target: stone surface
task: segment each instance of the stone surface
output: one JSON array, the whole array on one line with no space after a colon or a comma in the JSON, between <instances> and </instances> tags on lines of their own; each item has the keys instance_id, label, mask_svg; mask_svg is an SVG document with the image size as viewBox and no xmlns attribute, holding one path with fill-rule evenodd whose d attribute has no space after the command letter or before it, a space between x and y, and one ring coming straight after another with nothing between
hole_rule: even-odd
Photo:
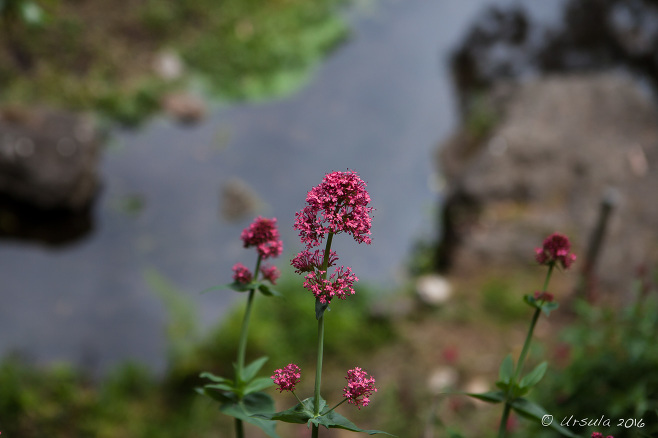
<instances>
[{"instance_id":1,"label":"stone surface","mask_svg":"<svg viewBox=\"0 0 658 438\"><path fill-rule=\"evenodd\" d=\"M0 113L0 195L42 210L81 210L87 208L95 197L99 186L98 165L100 142L99 133L91 118L59 111L10 109L3 109Z\"/></svg>"},{"instance_id":2,"label":"stone surface","mask_svg":"<svg viewBox=\"0 0 658 438\"><path fill-rule=\"evenodd\" d=\"M488 95L487 104L495 117L489 130L478 137L464 127L440 148L440 166L449 183L442 219L445 236L438 264L445 270L474 272L484 264L525 266L532 260L533 250L551 232L560 231L571 237L575 250L581 257L575 268L582 269L587 245L598 219L602 198L613 191L618 204L612 213L597 269L599 285L607 289L628 290L636 268L645 265L655 268L658 258L658 112L648 93L629 79L611 74L551 77L516 83L501 83Z\"/></svg>"}]
</instances>

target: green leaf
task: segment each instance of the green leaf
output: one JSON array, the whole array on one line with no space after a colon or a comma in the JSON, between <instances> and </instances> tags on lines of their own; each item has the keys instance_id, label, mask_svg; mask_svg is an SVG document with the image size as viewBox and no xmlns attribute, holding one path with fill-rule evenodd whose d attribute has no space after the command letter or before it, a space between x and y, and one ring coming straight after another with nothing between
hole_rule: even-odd
<instances>
[{"instance_id":1,"label":"green leaf","mask_svg":"<svg viewBox=\"0 0 658 438\"><path fill-rule=\"evenodd\" d=\"M314 398L307 398L293 407L287 410L270 414L259 413L255 415L260 418L265 418L273 420L299 424L305 424L314 417ZM321 398L321 410L326 406L326 402Z\"/></svg>"},{"instance_id":2,"label":"green leaf","mask_svg":"<svg viewBox=\"0 0 658 438\"><path fill-rule=\"evenodd\" d=\"M251 393L257 392L275 385L270 377L261 377L263 378L258 378L251 381L247 384L244 390L244 395Z\"/></svg>"},{"instance_id":3,"label":"green leaf","mask_svg":"<svg viewBox=\"0 0 658 438\"><path fill-rule=\"evenodd\" d=\"M317 297L315 303L315 307L316 319L318 320L323 316L324 312L328 309L329 305L328 301L325 303L321 303L319 299Z\"/></svg>"},{"instance_id":4,"label":"green leaf","mask_svg":"<svg viewBox=\"0 0 658 438\"><path fill-rule=\"evenodd\" d=\"M499 372L499 380L504 383L508 384L512 379L514 371L514 363L511 354L508 354L504 359L500 367Z\"/></svg>"},{"instance_id":5,"label":"green leaf","mask_svg":"<svg viewBox=\"0 0 658 438\"><path fill-rule=\"evenodd\" d=\"M279 297L284 296L279 292L275 290L275 289L264 283L260 283L258 287L258 289L263 295L270 296L275 296Z\"/></svg>"},{"instance_id":6,"label":"green leaf","mask_svg":"<svg viewBox=\"0 0 658 438\"><path fill-rule=\"evenodd\" d=\"M257 392L246 395L241 402L233 403L225 403L220 406L220 411L226 415L232 416L256 426L263 430L267 435L273 438L280 438L275 430L276 423L260 416L274 412L274 402L270 396L261 392Z\"/></svg>"},{"instance_id":7,"label":"green leaf","mask_svg":"<svg viewBox=\"0 0 658 438\"><path fill-rule=\"evenodd\" d=\"M216 376L213 374L209 372L203 372L198 376L201 378L206 378L214 382L219 383L227 383L232 385L233 381L222 377Z\"/></svg>"},{"instance_id":8,"label":"green leaf","mask_svg":"<svg viewBox=\"0 0 658 438\"><path fill-rule=\"evenodd\" d=\"M465 395L490 403L500 403L505 401L505 391L491 391L486 393L462 393Z\"/></svg>"},{"instance_id":9,"label":"green leaf","mask_svg":"<svg viewBox=\"0 0 658 438\"><path fill-rule=\"evenodd\" d=\"M264 356L255 360L245 367L242 374L243 381L248 382L252 380L260 370L265 363L266 363L269 358Z\"/></svg>"},{"instance_id":10,"label":"green leaf","mask_svg":"<svg viewBox=\"0 0 658 438\"><path fill-rule=\"evenodd\" d=\"M204 386L204 388L211 389L221 390L222 391L235 392L235 387L231 385L220 383L218 384L209 384Z\"/></svg>"},{"instance_id":11,"label":"green leaf","mask_svg":"<svg viewBox=\"0 0 658 438\"><path fill-rule=\"evenodd\" d=\"M525 376L524 376L519 384L520 388L528 388L532 387L538 383L543 377L549 364L545 361L541 363Z\"/></svg>"},{"instance_id":12,"label":"green leaf","mask_svg":"<svg viewBox=\"0 0 658 438\"><path fill-rule=\"evenodd\" d=\"M235 282L226 284L213 286L200 292L203 294L211 291L224 290L233 290L239 292L245 292L254 289L258 287L260 283L256 282L246 283Z\"/></svg>"},{"instance_id":13,"label":"green leaf","mask_svg":"<svg viewBox=\"0 0 658 438\"><path fill-rule=\"evenodd\" d=\"M365 430L358 427L343 416L332 410L325 414L314 418L310 420L313 424L325 426L327 428L335 428L358 432L366 433L370 435L379 434L385 434L391 436L395 436L386 432L375 430Z\"/></svg>"},{"instance_id":14,"label":"green leaf","mask_svg":"<svg viewBox=\"0 0 658 438\"><path fill-rule=\"evenodd\" d=\"M511 406L513 410L523 417L531 420L539 424L542 424L542 418L549 415L544 408L524 398L518 398L512 401ZM556 421L552 421L549 427L563 435L572 438L579 438L579 436L571 432L566 428L562 426Z\"/></svg>"},{"instance_id":15,"label":"green leaf","mask_svg":"<svg viewBox=\"0 0 658 438\"><path fill-rule=\"evenodd\" d=\"M205 388L196 388L196 392L202 395L208 396L214 400L219 402L220 404L229 403L237 403L238 399L237 395L232 392L227 392L215 390L208 390Z\"/></svg>"},{"instance_id":16,"label":"green leaf","mask_svg":"<svg viewBox=\"0 0 658 438\"><path fill-rule=\"evenodd\" d=\"M541 306L542 312L544 312L548 317L552 311L556 310L559 306L560 305L556 302L546 302Z\"/></svg>"}]
</instances>

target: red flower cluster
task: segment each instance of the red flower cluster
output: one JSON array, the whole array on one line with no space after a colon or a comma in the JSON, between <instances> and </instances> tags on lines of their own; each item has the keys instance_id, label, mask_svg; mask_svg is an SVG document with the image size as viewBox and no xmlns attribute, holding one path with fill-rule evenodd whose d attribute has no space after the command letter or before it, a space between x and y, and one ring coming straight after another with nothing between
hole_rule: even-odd
<instances>
[{"instance_id":1,"label":"red flower cluster","mask_svg":"<svg viewBox=\"0 0 658 438\"><path fill-rule=\"evenodd\" d=\"M263 259L279 256L282 252L283 246L276 223L276 218L269 219L258 216L250 226L242 231L241 236L245 248L256 246L259 254Z\"/></svg>"},{"instance_id":2,"label":"red flower cluster","mask_svg":"<svg viewBox=\"0 0 658 438\"><path fill-rule=\"evenodd\" d=\"M603 434L599 432L594 432L593 434L592 432L591 438L603 438ZM605 438L615 438L612 436L608 436Z\"/></svg>"},{"instance_id":3,"label":"red flower cluster","mask_svg":"<svg viewBox=\"0 0 658 438\"><path fill-rule=\"evenodd\" d=\"M534 298L537 300L541 300L546 302L550 302L554 301L554 295L548 292L536 291L534 294Z\"/></svg>"},{"instance_id":4,"label":"red flower cluster","mask_svg":"<svg viewBox=\"0 0 658 438\"><path fill-rule=\"evenodd\" d=\"M353 285L359 279L352 273L351 268L342 266L335 270L335 272L330 275L329 279L322 279L322 275L326 272L321 270L316 270L306 275L303 285L307 290L311 291L316 298L323 304L328 304L333 297L337 296L341 299L345 299L348 295L353 295L355 292Z\"/></svg>"},{"instance_id":5,"label":"red flower cluster","mask_svg":"<svg viewBox=\"0 0 658 438\"><path fill-rule=\"evenodd\" d=\"M369 397L374 392L378 392L374 385L376 380L372 377L368 377L367 373L357 366L355 369L348 370L346 378L348 382L347 386L344 387L344 397L348 399L348 403L352 403L360 409L363 406L367 406L370 401Z\"/></svg>"},{"instance_id":6,"label":"red flower cluster","mask_svg":"<svg viewBox=\"0 0 658 438\"><path fill-rule=\"evenodd\" d=\"M247 284L251 282L253 277L249 269L239 262L234 265L232 269L234 273L233 276L233 280L238 283Z\"/></svg>"},{"instance_id":7,"label":"red flower cluster","mask_svg":"<svg viewBox=\"0 0 658 438\"><path fill-rule=\"evenodd\" d=\"M274 266L264 266L266 267L261 267L260 271L262 274L264 279L268 280L269 281L274 285L276 285L276 281L280 276L280 272L278 268Z\"/></svg>"},{"instance_id":8,"label":"red flower cluster","mask_svg":"<svg viewBox=\"0 0 658 438\"><path fill-rule=\"evenodd\" d=\"M568 269L576 259L576 255L570 252L570 243L567 237L559 233L553 233L545 239L541 248L536 248L535 250L537 262L544 265L553 266L559 263L564 269Z\"/></svg>"},{"instance_id":9,"label":"red flower cluster","mask_svg":"<svg viewBox=\"0 0 658 438\"><path fill-rule=\"evenodd\" d=\"M294 391L295 385L300 381L301 377L300 368L295 364L291 363L286 366L282 369L275 370L275 374L271 377L276 385L279 387L280 392L287 391Z\"/></svg>"},{"instance_id":10,"label":"red flower cluster","mask_svg":"<svg viewBox=\"0 0 658 438\"><path fill-rule=\"evenodd\" d=\"M320 245L328 232L336 234L342 232L350 233L357 242L370 244L371 224L370 212L374 209L368 206L370 199L365 182L353 171L346 172L335 172L325 175L322 183L309 191L306 200L307 206L301 211L296 213L295 229L299 231L300 239L307 245L307 249Z\"/></svg>"},{"instance_id":11,"label":"red flower cluster","mask_svg":"<svg viewBox=\"0 0 658 438\"><path fill-rule=\"evenodd\" d=\"M350 233L358 243L370 244L371 212L373 208L368 206L370 199L365 182L353 171L335 172L325 175L321 184L313 188L308 192L304 209L296 214L294 228L299 231L301 241L307 246L291 262L297 273L306 273L304 285L322 304L328 304L335 295L344 300L348 295L354 294L353 284L358 280L349 267L340 266L327 278L327 269L335 265L338 259L337 255L333 250L329 254L326 267L324 264L324 251L311 249L321 244L328 233L336 234L343 232Z\"/></svg>"}]
</instances>

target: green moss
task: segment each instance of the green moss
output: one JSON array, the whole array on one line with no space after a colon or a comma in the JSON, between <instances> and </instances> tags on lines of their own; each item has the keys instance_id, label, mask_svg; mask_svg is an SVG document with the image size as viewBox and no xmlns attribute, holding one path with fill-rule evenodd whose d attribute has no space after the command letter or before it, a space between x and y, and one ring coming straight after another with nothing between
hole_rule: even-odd
<instances>
[{"instance_id":1,"label":"green moss","mask_svg":"<svg viewBox=\"0 0 658 438\"><path fill-rule=\"evenodd\" d=\"M11 40L0 43L0 79L4 83L0 93L0 104L44 104L75 110L93 110L126 124L136 124L159 109L161 96L172 90L183 87L192 79L204 83L206 91L223 100L272 98L290 93L305 83L317 63L347 35L346 26L338 13L343 0L321 0L310 2L303 0L239 0L182 2L178 0L155 0L128 3L119 10L110 2L63 0L47 5L48 20L37 28L16 24ZM156 54L165 49L179 53L186 65L186 75L171 82L154 74L153 63ZM7 40L5 33L0 33L0 40Z\"/></svg>"}]
</instances>

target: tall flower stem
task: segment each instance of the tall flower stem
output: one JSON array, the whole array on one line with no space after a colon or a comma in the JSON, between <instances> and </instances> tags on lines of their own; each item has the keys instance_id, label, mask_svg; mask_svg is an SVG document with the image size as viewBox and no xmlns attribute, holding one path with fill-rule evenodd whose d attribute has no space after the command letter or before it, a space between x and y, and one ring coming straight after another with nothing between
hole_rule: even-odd
<instances>
[{"instance_id":1,"label":"tall flower stem","mask_svg":"<svg viewBox=\"0 0 658 438\"><path fill-rule=\"evenodd\" d=\"M244 367L246 352L246 347L248 335L248 331L252 306L255 293L255 289L250 289L248 297L245 312L243 319L238 347L238 351L236 375L237 380L241 380ZM257 278L259 272L262 256L259 254L254 272L254 277Z\"/></svg>"},{"instance_id":2,"label":"tall flower stem","mask_svg":"<svg viewBox=\"0 0 658 438\"><path fill-rule=\"evenodd\" d=\"M536 324L541 313L541 308L537 307L535 310L524 343L523 347L518 360L514 374L509 386L513 387L520 376L529 349ZM498 437L501 438L505 437L507 423L511 409L511 400L507 399L505 403L504 409L499 428ZM554 266L554 264L550 264L544 283L542 290L542 292L546 292Z\"/></svg>"},{"instance_id":3,"label":"tall flower stem","mask_svg":"<svg viewBox=\"0 0 658 438\"><path fill-rule=\"evenodd\" d=\"M236 373L236 385L241 385L242 383L246 352L248 333L250 318L255 292L255 289L251 289L248 296L239 339L237 360ZM244 438L244 431L242 419L235 418L236 438ZM254 272L254 277L258 279L258 275L262 258L262 257L259 253Z\"/></svg>"},{"instance_id":4,"label":"tall flower stem","mask_svg":"<svg viewBox=\"0 0 658 438\"><path fill-rule=\"evenodd\" d=\"M318 318L317 354L315 385L314 396L314 413L317 417L320 413L320 399L321 381L323 358L324 332L325 331L324 322L324 313ZM322 280L326 280L330 255L333 233L329 232L325 249L322 268ZM319 431L317 425L313 425L312 434L312 438L317 438Z\"/></svg>"}]
</instances>

